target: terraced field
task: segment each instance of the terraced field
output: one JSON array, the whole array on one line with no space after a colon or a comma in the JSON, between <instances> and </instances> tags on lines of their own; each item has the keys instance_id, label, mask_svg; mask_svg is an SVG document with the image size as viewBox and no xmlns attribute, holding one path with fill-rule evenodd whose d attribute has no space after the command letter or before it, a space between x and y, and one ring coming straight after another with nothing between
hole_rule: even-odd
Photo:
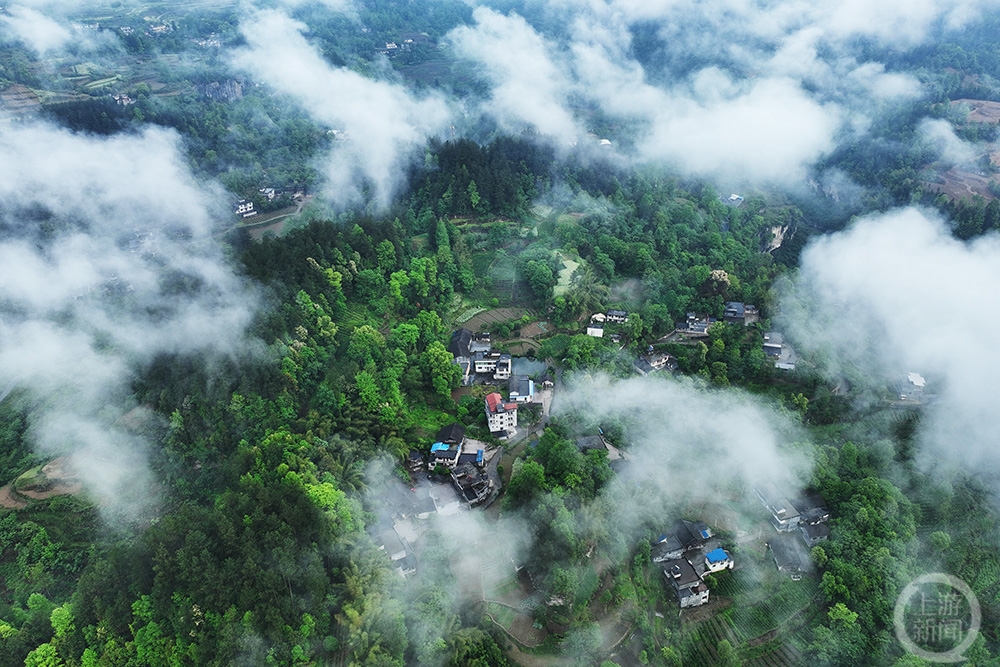
<instances>
[{"instance_id":1,"label":"terraced field","mask_svg":"<svg viewBox=\"0 0 1000 667\"><path fill-rule=\"evenodd\" d=\"M781 667L801 664L801 654L796 636L805 622L812 601L817 593L817 582L809 578L794 582L771 569L766 562L746 559L742 568L717 577L711 595L732 599L732 605L720 613L706 620L693 622L684 628L684 648L685 664L712 666L717 662L717 645L724 639L746 656L746 664L758 667Z\"/></svg>"}]
</instances>

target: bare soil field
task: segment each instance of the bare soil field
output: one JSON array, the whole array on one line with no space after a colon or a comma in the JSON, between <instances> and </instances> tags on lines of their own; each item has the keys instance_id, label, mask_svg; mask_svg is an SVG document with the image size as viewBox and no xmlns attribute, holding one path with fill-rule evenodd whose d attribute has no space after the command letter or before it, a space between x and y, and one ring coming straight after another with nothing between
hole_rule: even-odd
<instances>
[{"instance_id":1,"label":"bare soil field","mask_svg":"<svg viewBox=\"0 0 1000 667\"><path fill-rule=\"evenodd\" d=\"M965 99L960 99L952 102L952 107L961 104L968 105L972 109L967 118L967 122L986 123L990 123L995 124L1000 123L1000 102L983 100Z\"/></svg>"},{"instance_id":2,"label":"bare soil field","mask_svg":"<svg viewBox=\"0 0 1000 667\"><path fill-rule=\"evenodd\" d=\"M521 328L521 338L532 339L547 333L551 333L555 327L552 324L542 321L533 322Z\"/></svg>"},{"instance_id":3,"label":"bare soil field","mask_svg":"<svg viewBox=\"0 0 1000 667\"><path fill-rule=\"evenodd\" d=\"M40 105L40 98L33 90L22 85L16 84L4 90L0 95L0 101L5 109L17 112L30 111L37 109Z\"/></svg>"},{"instance_id":4,"label":"bare soil field","mask_svg":"<svg viewBox=\"0 0 1000 667\"><path fill-rule=\"evenodd\" d=\"M534 627L535 620L530 616L524 613L517 613L507 630L518 642L525 646L532 647L539 646L548 635L547 630Z\"/></svg>"},{"instance_id":5,"label":"bare soil field","mask_svg":"<svg viewBox=\"0 0 1000 667\"><path fill-rule=\"evenodd\" d=\"M996 198L989 191L990 178L971 172L962 170L958 168L953 168L939 175L940 182L923 182L924 187L927 192L938 194L944 194L953 199L959 200L965 198L970 199L978 194L988 200Z\"/></svg>"},{"instance_id":6,"label":"bare soil field","mask_svg":"<svg viewBox=\"0 0 1000 667\"><path fill-rule=\"evenodd\" d=\"M513 307L507 308L497 308L478 314L471 318L464 324L465 328L475 332L482 331L488 331L491 325L497 322L507 321L519 318L529 311L523 308Z\"/></svg>"},{"instance_id":7,"label":"bare soil field","mask_svg":"<svg viewBox=\"0 0 1000 667\"><path fill-rule=\"evenodd\" d=\"M0 507L15 509L24 508L30 500L43 500L60 495L75 495L82 491L82 484L74 476L74 472L68 468L68 463L64 457L59 457L42 467L38 472L34 473L35 469L26 473L10 484L0 488ZM26 480L26 476L30 476L30 480Z\"/></svg>"}]
</instances>

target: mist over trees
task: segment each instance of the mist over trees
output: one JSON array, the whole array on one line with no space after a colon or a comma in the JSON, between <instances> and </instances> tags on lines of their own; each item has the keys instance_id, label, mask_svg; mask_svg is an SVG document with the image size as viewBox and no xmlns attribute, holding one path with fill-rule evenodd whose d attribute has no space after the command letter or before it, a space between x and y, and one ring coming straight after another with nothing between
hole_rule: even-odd
<instances>
[{"instance_id":1,"label":"mist over trees","mask_svg":"<svg viewBox=\"0 0 1000 667\"><path fill-rule=\"evenodd\" d=\"M970 584L983 616L966 664L985 666L1000 662L1000 569L993 390L997 374L990 305L998 280L1000 64L994 3L873 3L870 8L777 3L479 2L387 3L363 0L170 6L123 1L0 8L0 660L0 665L558 665L915 665L894 628L894 606L907 585L924 572L947 572ZM406 461L427 458L441 428L456 423L497 458L483 472L504 487L480 509L430 512L407 551L417 572L407 571L384 539L410 498L451 484L443 465L412 474ZM502 442L487 426L483 398L507 382L466 383L451 350L452 332L464 326L490 333L494 351L541 362L554 388L551 406L521 405L516 438ZM714 604L683 613L652 549L678 519L707 522L738 568L704 575ZM769 482L822 497L830 513L828 539L810 547L800 581L776 569L770 525L753 489ZM778 330L801 355L794 370L777 369L763 344ZM902 400L898 382L918 370L928 381L924 400ZM629 315L588 334L587 326L613 309ZM733 302L756 307L757 319L725 317ZM646 377L641 360L671 363Z\"/></svg>"}]
</instances>

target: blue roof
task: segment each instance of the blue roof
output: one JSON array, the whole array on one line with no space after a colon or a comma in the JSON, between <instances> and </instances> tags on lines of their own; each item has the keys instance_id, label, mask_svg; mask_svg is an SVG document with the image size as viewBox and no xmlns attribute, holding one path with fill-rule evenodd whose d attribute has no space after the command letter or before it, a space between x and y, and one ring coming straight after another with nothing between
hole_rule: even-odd
<instances>
[{"instance_id":1,"label":"blue roof","mask_svg":"<svg viewBox=\"0 0 1000 667\"><path fill-rule=\"evenodd\" d=\"M484 450L477 450L476 455L476 462L481 464L483 462Z\"/></svg>"},{"instance_id":2,"label":"blue roof","mask_svg":"<svg viewBox=\"0 0 1000 667\"><path fill-rule=\"evenodd\" d=\"M724 561L729 559L729 556L725 550L721 548L718 548L706 554L706 559L711 563L715 563Z\"/></svg>"},{"instance_id":3,"label":"blue roof","mask_svg":"<svg viewBox=\"0 0 1000 667\"><path fill-rule=\"evenodd\" d=\"M448 450L450 446L439 442L432 444L431 449L432 454L438 451L443 450Z\"/></svg>"}]
</instances>

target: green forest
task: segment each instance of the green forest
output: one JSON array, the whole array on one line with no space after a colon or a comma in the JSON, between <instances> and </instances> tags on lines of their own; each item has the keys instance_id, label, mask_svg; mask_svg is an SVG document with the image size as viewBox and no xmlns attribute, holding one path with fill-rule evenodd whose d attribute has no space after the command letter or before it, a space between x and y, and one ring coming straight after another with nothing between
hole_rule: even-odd
<instances>
[{"instance_id":1,"label":"green forest","mask_svg":"<svg viewBox=\"0 0 1000 667\"><path fill-rule=\"evenodd\" d=\"M348 666L686 665L927 665L899 643L894 609L907 584L925 572L947 572L967 583L980 606L981 623L964 664L1000 666L1000 518L989 470L929 470L920 447L931 404L900 401L893 377L871 377L849 366L831 380L826 357L807 351L792 369L777 368L766 344L778 327L784 289L799 276L803 248L865 216L912 204L950 220L950 242L988 241L1000 226L999 188L958 198L942 188L951 167L920 128L924 119L954 121L957 137L980 146L996 141L996 124L973 122L952 101L1000 99L997 18L906 50L863 42L859 51L913 77L923 93L881 108L867 135L848 138L822 156L818 167L850 178L855 195L841 199L806 188L744 182L733 200L729 181L659 165L600 159L485 118L459 134L430 137L401 165L390 205L326 206L324 156L346 143L305 107L236 71L225 50L246 47L237 8L195 8L150 19L118 2L73 17L76 23L115 17L108 43L47 64L23 43L7 40L0 55L0 86L45 91L44 102L4 127L48 123L87 137L135 136L153 126L179 135L186 169L225 201L209 240L256 300L246 332L217 332L253 342L233 356L167 348L128 369L128 396L100 416L147 445L151 504L119 518L88 487L52 492L51 453L35 446L48 398L14 376L0 381L0 451L0 666L344 665ZM769 513L740 474L689 478L690 488L672 486L641 470L650 420L673 418L650 410L658 392L686 392L718 411L701 418L724 421L749 405L779 425L779 454L803 463L800 493L817 494L829 510L828 537L807 549L800 577L777 568ZM364 0L351 17L304 2L295 12L327 64L419 91L440 91L470 101L488 86L473 67L437 47L455 28L472 23L473 9L461 2L391 3ZM450 488L451 472L432 457L442 428L456 423L485 448L498 483L487 506L407 520L421 526L414 571L405 572L383 537L419 489ZM495 377L469 383L453 349L455 331L489 332L492 351L533 363L532 382L553 401L520 408L517 436L490 429L483 400L494 391L510 402L508 382ZM714 541L738 566L704 574L711 604L682 610L656 550L677 519L709 524ZM0 232L38 222L38 243L81 231L57 207L28 209L4 210ZM665 58L663 35L636 22L629 53L642 64ZM598 135L619 138L631 128L580 102L577 109ZM528 3L495 3L544 24L553 18ZM236 199L252 199L260 216L242 219L226 210ZM207 94L218 83L239 82L239 96ZM639 387L626 406L614 404L615 387ZM666 466L690 471L680 444ZM979 165L988 180L998 170L985 150ZM97 61L87 84L74 62ZM646 377L640 361L671 361ZM599 435L600 448L580 447L581 438ZM115 75L112 88L80 88ZM407 466L430 460L428 474ZM726 470L725 456L705 468ZM387 56L388 42L407 48Z\"/></svg>"}]
</instances>

